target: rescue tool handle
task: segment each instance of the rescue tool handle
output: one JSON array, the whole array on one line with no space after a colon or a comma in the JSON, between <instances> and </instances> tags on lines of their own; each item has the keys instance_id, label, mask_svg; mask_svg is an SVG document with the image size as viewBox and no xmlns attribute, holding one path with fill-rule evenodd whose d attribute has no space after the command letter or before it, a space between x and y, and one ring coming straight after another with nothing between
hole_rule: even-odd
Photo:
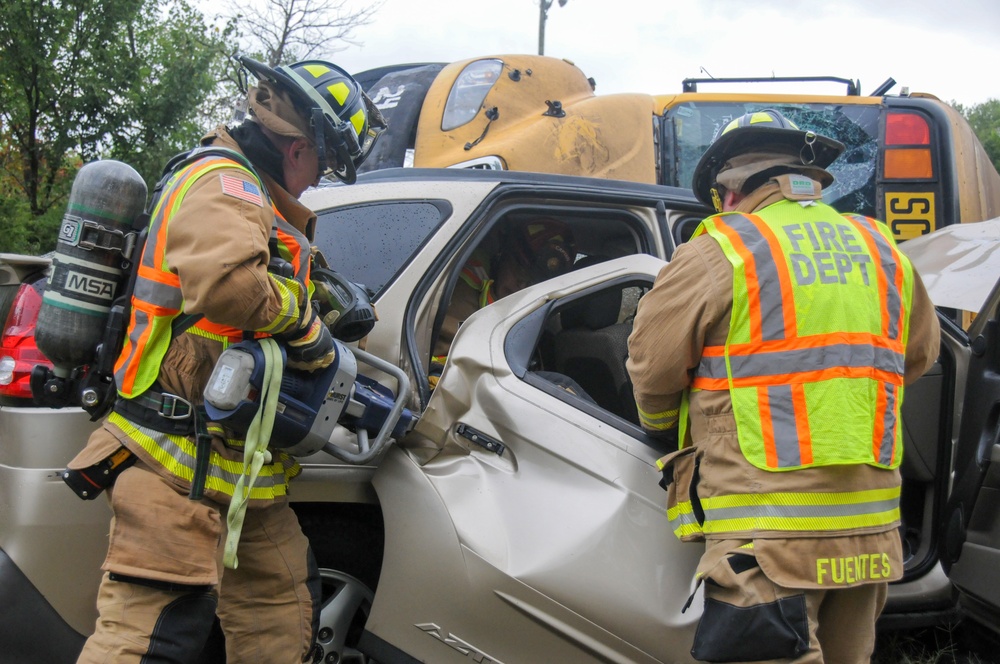
<instances>
[{"instance_id":1,"label":"rescue tool handle","mask_svg":"<svg viewBox=\"0 0 1000 664\"><path fill-rule=\"evenodd\" d=\"M410 396L410 384L407 375L399 368L363 350L352 348L353 354L363 362L394 377L397 381L397 390L393 405L374 440L369 442L367 433L363 427L359 427L356 433L359 452L352 452L332 443L327 443L322 450L345 462L357 465L365 465L380 455L389 440L390 434L394 429Z\"/></svg>"}]
</instances>

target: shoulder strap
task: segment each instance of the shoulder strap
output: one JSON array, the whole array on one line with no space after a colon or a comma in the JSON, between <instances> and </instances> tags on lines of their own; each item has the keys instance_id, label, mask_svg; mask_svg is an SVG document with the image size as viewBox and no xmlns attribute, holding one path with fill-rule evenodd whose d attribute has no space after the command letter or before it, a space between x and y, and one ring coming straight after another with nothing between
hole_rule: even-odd
<instances>
[{"instance_id":1,"label":"shoulder strap","mask_svg":"<svg viewBox=\"0 0 1000 664\"><path fill-rule=\"evenodd\" d=\"M197 160L212 156L217 156L232 160L251 172L260 187L265 199L270 205L270 197L263 180L251 162L243 154L231 149L212 145L200 147L175 155L166 165L160 179L155 187L147 209L147 215L151 215L161 195L166 182L178 171ZM176 337L200 320L203 316L199 314L182 314L174 319L171 327L172 331L172 337Z\"/></svg>"}]
</instances>

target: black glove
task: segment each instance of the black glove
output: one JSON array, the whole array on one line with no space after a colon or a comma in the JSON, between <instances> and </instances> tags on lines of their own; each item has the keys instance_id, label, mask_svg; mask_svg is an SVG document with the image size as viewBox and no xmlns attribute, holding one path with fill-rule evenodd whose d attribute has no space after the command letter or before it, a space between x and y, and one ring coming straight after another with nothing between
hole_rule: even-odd
<instances>
[{"instance_id":1,"label":"black glove","mask_svg":"<svg viewBox=\"0 0 1000 664\"><path fill-rule=\"evenodd\" d=\"M285 348L288 368L313 371L327 367L336 359L336 351L333 338L329 330L317 316L311 305L307 303L306 310L304 316L305 323L291 332L275 336L282 342Z\"/></svg>"}]
</instances>

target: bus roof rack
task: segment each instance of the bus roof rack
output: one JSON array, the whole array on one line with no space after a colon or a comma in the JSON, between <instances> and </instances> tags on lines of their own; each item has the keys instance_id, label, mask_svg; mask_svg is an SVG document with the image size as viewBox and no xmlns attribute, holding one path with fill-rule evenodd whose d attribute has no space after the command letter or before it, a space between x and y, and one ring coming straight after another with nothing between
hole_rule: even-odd
<instances>
[{"instance_id":1,"label":"bus roof rack","mask_svg":"<svg viewBox=\"0 0 1000 664\"><path fill-rule=\"evenodd\" d=\"M833 82L845 84L847 88L847 96L860 96L860 81L836 77L825 76L809 77L775 77L728 78L687 78L682 81L683 92L697 92L698 83L760 83L783 82Z\"/></svg>"}]
</instances>

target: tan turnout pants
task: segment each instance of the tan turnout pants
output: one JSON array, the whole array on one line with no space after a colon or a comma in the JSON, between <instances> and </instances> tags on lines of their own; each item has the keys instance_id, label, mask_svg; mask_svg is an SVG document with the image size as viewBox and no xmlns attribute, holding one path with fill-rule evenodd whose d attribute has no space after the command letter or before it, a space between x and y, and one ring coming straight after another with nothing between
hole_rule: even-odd
<instances>
[{"instance_id":1,"label":"tan turnout pants","mask_svg":"<svg viewBox=\"0 0 1000 664\"><path fill-rule=\"evenodd\" d=\"M888 584L884 582L823 590L785 588L771 581L756 563L754 556L750 553L729 553L712 567L704 579L705 609L696 632L693 654L704 661L731 662L771 662L785 664L860 664L869 662L874 648L876 620L885 604Z\"/></svg>"},{"instance_id":2,"label":"tan turnout pants","mask_svg":"<svg viewBox=\"0 0 1000 664\"><path fill-rule=\"evenodd\" d=\"M153 661L191 662L201 650L217 613L226 637L227 662L274 664L302 662L313 645L314 594L318 594L318 575L305 537L287 501L247 512L238 551L238 567L223 574L221 545L225 537L225 506L208 501L189 501L187 494L139 462L121 474L109 494L113 514L108 554L98 598L99 616L94 634L88 639L78 661L85 664L139 662L145 657Z\"/></svg>"}]
</instances>

